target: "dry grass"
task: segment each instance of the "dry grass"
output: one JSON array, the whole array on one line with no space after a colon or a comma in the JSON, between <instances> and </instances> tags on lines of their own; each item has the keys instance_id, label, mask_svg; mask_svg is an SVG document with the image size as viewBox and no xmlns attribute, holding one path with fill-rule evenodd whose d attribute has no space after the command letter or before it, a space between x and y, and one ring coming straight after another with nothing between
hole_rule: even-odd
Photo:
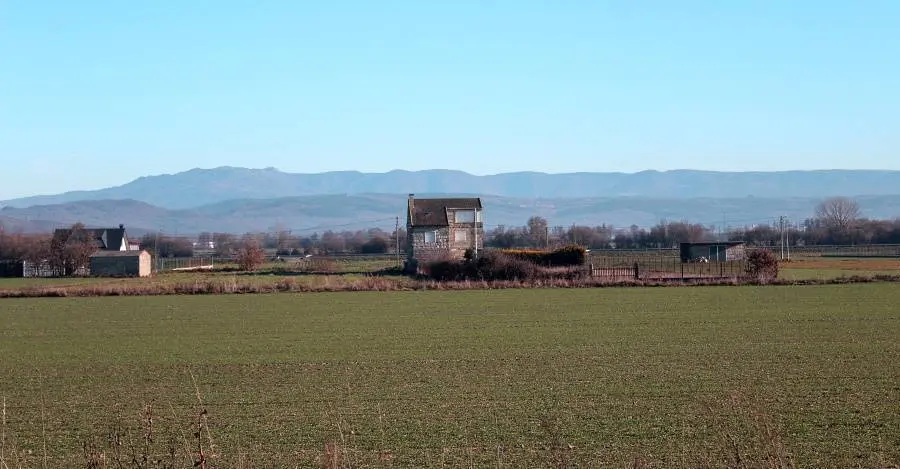
<instances>
[{"instance_id":1,"label":"dry grass","mask_svg":"<svg viewBox=\"0 0 900 469\"><path fill-rule=\"evenodd\" d=\"M649 287L769 285L816 285L881 282L900 282L900 275L860 275L831 278L791 279L779 279L762 282L758 280L742 278L660 278L636 280L632 278L616 277L585 277L559 278L551 276L529 280L461 281L444 281L413 279L403 277L320 275L294 277L274 276L258 277L218 276L180 282L173 281L171 273L164 281L116 281L50 286L25 287L14 289L0 289L0 298L74 297L132 296L235 294L301 293L378 291L472 290L491 289Z\"/></svg>"}]
</instances>

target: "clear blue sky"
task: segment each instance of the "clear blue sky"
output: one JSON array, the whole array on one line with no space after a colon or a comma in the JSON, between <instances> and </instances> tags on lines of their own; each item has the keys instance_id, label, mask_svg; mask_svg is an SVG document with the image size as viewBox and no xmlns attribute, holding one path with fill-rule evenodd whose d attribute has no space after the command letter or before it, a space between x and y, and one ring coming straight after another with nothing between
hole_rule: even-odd
<instances>
[{"instance_id":1,"label":"clear blue sky","mask_svg":"<svg viewBox=\"0 0 900 469\"><path fill-rule=\"evenodd\" d=\"M529 1L525 0L401 1L215 1L9 0L0 2L0 155L3 175L0 198L119 185L139 176L218 166L273 167L292 172L450 168L481 174L518 170L558 172L664 169L763 170L825 168L900 169L900 2L893 0L839 1Z\"/></svg>"}]
</instances>

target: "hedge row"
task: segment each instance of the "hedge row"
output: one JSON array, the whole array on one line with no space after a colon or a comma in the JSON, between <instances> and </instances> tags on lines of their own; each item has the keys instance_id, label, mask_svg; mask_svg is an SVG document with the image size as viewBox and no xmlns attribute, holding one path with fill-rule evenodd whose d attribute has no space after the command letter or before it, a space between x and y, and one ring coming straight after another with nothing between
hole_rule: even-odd
<instances>
[{"instance_id":1,"label":"hedge row","mask_svg":"<svg viewBox=\"0 0 900 469\"><path fill-rule=\"evenodd\" d=\"M569 245L551 251L527 249L507 249L500 251L504 254L531 262L538 265L552 267L562 267L583 265L586 258L586 251L584 247L576 245Z\"/></svg>"}]
</instances>

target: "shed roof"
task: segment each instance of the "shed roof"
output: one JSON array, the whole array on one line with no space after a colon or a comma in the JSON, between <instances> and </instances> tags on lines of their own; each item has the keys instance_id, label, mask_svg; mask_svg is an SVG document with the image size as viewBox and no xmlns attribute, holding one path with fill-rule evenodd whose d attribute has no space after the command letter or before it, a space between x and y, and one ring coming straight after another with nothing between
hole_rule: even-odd
<instances>
[{"instance_id":1,"label":"shed roof","mask_svg":"<svg viewBox=\"0 0 900 469\"><path fill-rule=\"evenodd\" d=\"M146 250L118 251L111 251L113 250L105 251L100 250L91 255L91 257L139 257L144 254L150 255Z\"/></svg>"},{"instance_id":2,"label":"shed roof","mask_svg":"<svg viewBox=\"0 0 900 469\"><path fill-rule=\"evenodd\" d=\"M410 222L412 226L449 226L447 215L448 209L482 209L481 198L427 198L419 199L411 198L409 201L409 210Z\"/></svg>"},{"instance_id":3,"label":"shed roof","mask_svg":"<svg viewBox=\"0 0 900 469\"><path fill-rule=\"evenodd\" d=\"M743 241L725 241L721 242L684 242L680 244L683 246L728 246L732 247L747 244Z\"/></svg>"}]
</instances>

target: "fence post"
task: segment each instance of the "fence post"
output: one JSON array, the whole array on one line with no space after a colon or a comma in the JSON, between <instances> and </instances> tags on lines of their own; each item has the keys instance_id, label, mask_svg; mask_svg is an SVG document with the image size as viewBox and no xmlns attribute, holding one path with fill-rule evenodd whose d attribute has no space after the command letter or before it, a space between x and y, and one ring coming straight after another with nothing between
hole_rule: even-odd
<instances>
[{"instance_id":1,"label":"fence post","mask_svg":"<svg viewBox=\"0 0 900 469\"><path fill-rule=\"evenodd\" d=\"M635 262L634 265L633 270L634 268L634 278L635 280L639 280L639 266L637 262Z\"/></svg>"},{"instance_id":2,"label":"fence post","mask_svg":"<svg viewBox=\"0 0 900 469\"><path fill-rule=\"evenodd\" d=\"M589 266L589 277L593 278L594 276L594 267L593 263L590 263Z\"/></svg>"},{"instance_id":3,"label":"fence post","mask_svg":"<svg viewBox=\"0 0 900 469\"><path fill-rule=\"evenodd\" d=\"M681 266L681 279L684 280L684 264L682 261Z\"/></svg>"}]
</instances>

